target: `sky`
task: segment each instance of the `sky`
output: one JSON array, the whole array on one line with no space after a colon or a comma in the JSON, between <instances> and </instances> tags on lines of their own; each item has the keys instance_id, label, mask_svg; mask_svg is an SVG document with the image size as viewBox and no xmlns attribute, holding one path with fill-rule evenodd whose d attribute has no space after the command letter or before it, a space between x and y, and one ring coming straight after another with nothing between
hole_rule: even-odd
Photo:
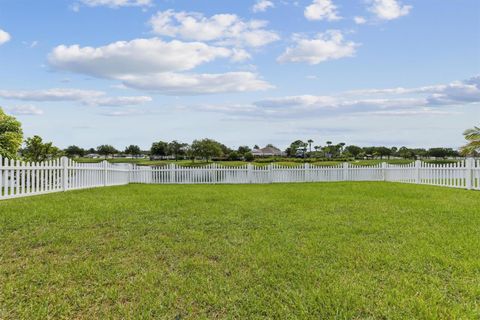
<instances>
[{"instance_id":1,"label":"sky","mask_svg":"<svg viewBox=\"0 0 480 320\"><path fill-rule=\"evenodd\" d=\"M480 123L480 0L200 0L196 1L174 0L0 0L0 106L23 122L25 137L38 135L60 147L77 145L87 148L109 143L120 149L134 143L147 150L152 142L177 140L187 142L202 138L213 138L231 147L273 144L283 148L292 141L314 139L314 145L324 145L326 141L341 142L363 146L458 147L465 143L461 132Z\"/></svg>"}]
</instances>

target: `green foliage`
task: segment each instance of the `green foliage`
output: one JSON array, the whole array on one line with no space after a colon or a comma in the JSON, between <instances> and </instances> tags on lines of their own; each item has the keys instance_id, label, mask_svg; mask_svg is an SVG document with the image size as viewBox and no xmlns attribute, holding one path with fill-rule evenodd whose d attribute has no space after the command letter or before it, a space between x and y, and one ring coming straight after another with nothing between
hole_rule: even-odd
<instances>
[{"instance_id":1,"label":"green foliage","mask_svg":"<svg viewBox=\"0 0 480 320\"><path fill-rule=\"evenodd\" d=\"M82 157L84 156L86 152L83 148L73 145L68 147L64 150L64 153L69 157L74 157L79 156L77 157Z\"/></svg>"},{"instance_id":2,"label":"green foliage","mask_svg":"<svg viewBox=\"0 0 480 320\"><path fill-rule=\"evenodd\" d=\"M179 142L175 140L168 144L168 153L173 156L174 156L175 160L177 160L181 157L184 157L186 154L188 148L188 144Z\"/></svg>"},{"instance_id":3,"label":"green foliage","mask_svg":"<svg viewBox=\"0 0 480 320\"><path fill-rule=\"evenodd\" d=\"M104 156L105 157L118 153L118 150L114 147L110 145L101 145L97 147L97 153Z\"/></svg>"},{"instance_id":4,"label":"green foliage","mask_svg":"<svg viewBox=\"0 0 480 320\"><path fill-rule=\"evenodd\" d=\"M86 190L4 201L0 204L0 318L9 319L176 319L478 319L480 227L479 193L438 187L376 182L255 185L134 185Z\"/></svg>"},{"instance_id":5,"label":"green foliage","mask_svg":"<svg viewBox=\"0 0 480 320\"><path fill-rule=\"evenodd\" d=\"M241 160L242 157L238 152L234 151L228 154L228 160L232 161L236 161Z\"/></svg>"},{"instance_id":6,"label":"green foliage","mask_svg":"<svg viewBox=\"0 0 480 320\"><path fill-rule=\"evenodd\" d=\"M150 152L151 152L151 155L156 156L167 156L168 154L168 143L163 141L158 141L160 142L155 142L152 144Z\"/></svg>"},{"instance_id":7,"label":"green foliage","mask_svg":"<svg viewBox=\"0 0 480 320\"><path fill-rule=\"evenodd\" d=\"M193 156L201 158L207 160L207 161L214 157L219 157L223 155L223 145L216 141L211 139L204 139L200 140L194 140L191 146L191 151Z\"/></svg>"},{"instance_id":8,"label":"green foliage","mask_svg":"<svg viewBox=\"0 0 480 320\"><path fill-rule=\"evenodd\" d=\"M25 140L25 147L22 151L22 155L25 160L35 162L39 162L54 159L59 157L62 155L62 151L58 148L54 146L52 142L43 142L43 139L39 136L36 135L32 137Z\"/></svg>"},{"instance_id":9,"label":"green foliage","mask_svg":"<svg viewBox=\"0 0 480 320\"><path fill-rule=\"evenodd\" d=\"M240 146L237 151L240 155L244 156L248 153L251 153L251 149L247 146Z\"/></svg>"},{"instance_id":10,"label":"green foliage","mask_svg":"<svg viewBox=\"0 0 480 320\"><path fill-rule=\"evenodd\" d=\"M306 146L307 144L301 140L297 140L293 142L292 142L289 147L286 151L287 155L291 157L295 157L296 154L298 149L301 148L306 148Z\"/></svg>"},{"instance_id":11,"label":"green foliage","mask_svg":"<svg viewBox=\"0 0 480 320\"><path fill-rule=\"evenodd\" d=\"M254 160L254 157L252 153L250 152L248 152L244 154L244 158L246 162L247 161L250 162Z\"/></svg>"},{"instance_id":12,"label":"green foliage","mask_svg":"<svg viewBox=\"0 0 480 320\"><path fill-rule=\"evenodd\" d=\"M23 138L23 132L21 127L21 123L12 116L7 116L0 106L0 155L7 158L12 159L17 159L17 154L22 144Z\"/></svg>"},{"instance_id":13,"label":"green foliage","mask_svg":"<svg viewBox=\"0 0 480 320\"><path fill-rule=\"evenodd\" d=\"M137 156L141 154L141 150L139 146L135 145L131 145L127 147L126 146L124 153L128 155L135 156Z\"/></svg>"},{"instance_id":14,"label":"green foliage","mask_svg":"<svg viewBox=\"0 0 480 320\"><path fill-rule=\"evenodd\" d=\"M463 133L465 137L465 138L468 142L468 144L467 144L461 148L461 153L464 155L475 155L479 153L480 153L480 127L474 127L472 128L467 130Z\"/></svg>"}]
</instances>

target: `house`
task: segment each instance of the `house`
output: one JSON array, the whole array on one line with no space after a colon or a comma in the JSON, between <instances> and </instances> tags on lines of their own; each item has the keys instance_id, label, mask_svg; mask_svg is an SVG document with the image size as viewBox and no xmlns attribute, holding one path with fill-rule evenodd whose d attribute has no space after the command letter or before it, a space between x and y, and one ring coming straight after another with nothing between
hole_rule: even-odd
<instances>
[{"instance_id":1,"label":"house","mask_svg":"<svg viewBox=\"0 0 480 320\"><path fill-rule=\"evenodd\" d=\"M273 146L266 146L268 147L257 149L253 149L252 152L253 156L258 157L280 156L285 156L285 153L279 149Z\"/></svg>"}]
</instances>

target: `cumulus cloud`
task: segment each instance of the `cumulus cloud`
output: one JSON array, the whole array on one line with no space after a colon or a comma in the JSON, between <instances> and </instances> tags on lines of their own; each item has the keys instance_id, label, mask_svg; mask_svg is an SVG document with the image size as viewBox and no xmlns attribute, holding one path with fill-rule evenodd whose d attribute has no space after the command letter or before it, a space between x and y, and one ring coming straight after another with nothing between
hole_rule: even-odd
<instances>
[{"instance_id":1,"label":"cumulus cloud","mask_svg":"<svg viewBox=\"0 0 480 320\"><path fill-rule=\"evenodd\" d=\"M218 45L244 47L261 47L275 41L280 40L278 34L272 31L265 29L267 22L262 20L255 20L245 21L234 14L217 14L210 17L205 17L202 13L188 12L177 12L173 10L169 10L159 12L150 19L150 24L155 34L163 36L174 37L178 37L185 40L202 41L215 41Z\"/></svg>"},{"instance_id":2,"label":"cumulus cloud","mask_svg":"<svg viewBox=\"0 0 480 320\"><path fill-rule=\"evenodd\" d=\"M409 14L412 8L412 5L405 5L401 4L399 0L371 0L371 5L368 10L375 14L379 19L384 20L393 20Z\"/></svg>"},{"instance_id":3,"label":"cumulus cloud","mask_svg":"<svg viewBox=\"0 0 480 320\"><path fill-rule=\"evenodd\" d=\"M105 46L97 47L81 47L77 45L66 46L60 45L53 49L48 58L49 64L55 68L104 78L113 78L133 74L154 73L190 70L202 64L213 61L218 58L227 58L232 56L233 52L227 48L212 46L199 42L184 42L175 40L167 42L157 38L137 39L130 41L123 41L115 42Z\"/></svg>"},{"instance_id":4,"label":"cumulus cloud","mask_svg":"<svg viewBox=\"0 0 480 320\"><path fill-rule=\"evenodd\" d=\"M9 113L13 114L14 115L42 115L44 112L40 109L33 105L19 105L17 106L11 107L7 109Z\"/></svg>"},{"instance_id":5,"label":"cumulus cloud","mask_svg":"<svg viewBox=\"0 0 480 320\"><path fill-rule=\"evenodd\" d=\"M1 29L0 30L0 45L1 45L9 41L10 41L11 37L10 34L5 31Z\"/></svg>"},{"instance_id":6,"label":"cumulus cloud","mask_svg":"<svg viewBox=\"0 0 480 320\"><path fill-rule=\"evenodd\" d=\"M274 7L274 3L272 1L266 0L257 0L257 1L252 8L252 11L256 13L259 12L263 12L267 10L268 8L272 8Z\"/></svg>"},{"instance_id":7,"label":"cumulus cloud","mask_svg":"<svg viewBox=\"0 0 480 320\"><path fill-rule=\"evenodd\" d=\"M305 17L309 20L322 20L333 21L341 19L341 18L338 14L337 8L331 0L313 0L312 4L306 7L304 13Z\"/></svg>"},{"instance_id":8,"label":"cumulus cloud","mask_svg":"<svg viewBox=\"0 0 480 320\"><path fill-rule=\"evenodd\" d=\"M0 97L6 99L28 101L46 102L49 101L53 102L60 101L76 101L86 105L99 106L116 106L139 105L152 101L152 98L148 96L131 96L109 97L104 91L87 90L75 89L53 88L54 89L36 90L0 90Z\"/></svg>"},{"instance_id":9,"label":"cumulus cloud","mask_svg":"<svg viewBox=\"0 0 480 320\"><path fill-rule=\"evenodd\" d=\"M167 94L199 94L264 90L272 87L268 83L258 78L256 74L249 72L234 72L222 74L200 74L182 73L208 62L221 58L228 58L234 61L243 60L249 56L248 52L242 49L213 46L200 42L184 42L176 40L166 42L157 38L117 42L101 47L81 47L77 45L56 47L49 56L49 62L51 66L57 69L85 74L97 77L117 80L127 87Z\"/></svg>"},{"instance_id":10,"label":"cumulus cloud","mask_svg":"<svg viewBox=\"0 0 480 320\"><path fill-rule=\"evenodd\" d=\"M143 90L156 91L169 95L187 95L210 94L234 92L257 91L273 88L269 83L258 78L257 74L250 72L230 72L221 74L195 74L173 73L165 73L137 76L127 76L122 79L123 83L129 87Z\"/></svg>"},{"instance_id":11,"label":"cumulus cloud","mask_svg":"<svg viewBox=\"0 0 480 320\"><path fill-rule=\"evenodd\" d=\"M80 3L87 6L91 7L104 6L114 8L134 6L140 7L151 6L152 4L152 0L81 0Z\"/></svg>"},{"instance_id":12,"label":"cumulus cloud","mask_svg":"<svg viewBox=\"0 0 480 320\"><path fill-rule=\"evenodd\" d=\"M311 64L318 64L325 61L354 56L358 44L345 40L343 34L337 30L330 30L326 32L318 34L317 37L311 39L302 37L297 37L294 39L295 45L287 48L283 54L278 59L279 62L305 62Z\"/></svg>"}]
</instances>

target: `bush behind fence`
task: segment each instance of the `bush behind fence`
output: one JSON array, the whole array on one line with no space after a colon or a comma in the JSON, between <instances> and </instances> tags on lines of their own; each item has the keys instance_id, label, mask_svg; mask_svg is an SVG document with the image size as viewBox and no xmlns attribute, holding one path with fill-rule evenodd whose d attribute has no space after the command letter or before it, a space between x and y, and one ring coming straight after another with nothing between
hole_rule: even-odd
<instances>
[{"instance_id":1,"label":"bush behind fence","mask_svg":"<svg viewBox=\"0 0 480 320\"><path fill-rule=\"evenodd\" d=\"M307 163L293 167L276 164L261 167L248 164L237 167L220 166L214 163L203 167L184 167L173 164L159 167L144 167L131 164L113 164L105 161L100 163L78 163L66 158L38 163L24 162L17 160L4 159L0 158L0 200L3 199L79 189L121 185L132 183L153 184L252 184L306 182L361 181L388 181L431 185L480 190L480 160L468 159L456 163L434 164L417 161L411 164L391 164L383 163L373 166L359 166L345 163L334 166L320 166Z\"/></svg>"}]
</instances>

